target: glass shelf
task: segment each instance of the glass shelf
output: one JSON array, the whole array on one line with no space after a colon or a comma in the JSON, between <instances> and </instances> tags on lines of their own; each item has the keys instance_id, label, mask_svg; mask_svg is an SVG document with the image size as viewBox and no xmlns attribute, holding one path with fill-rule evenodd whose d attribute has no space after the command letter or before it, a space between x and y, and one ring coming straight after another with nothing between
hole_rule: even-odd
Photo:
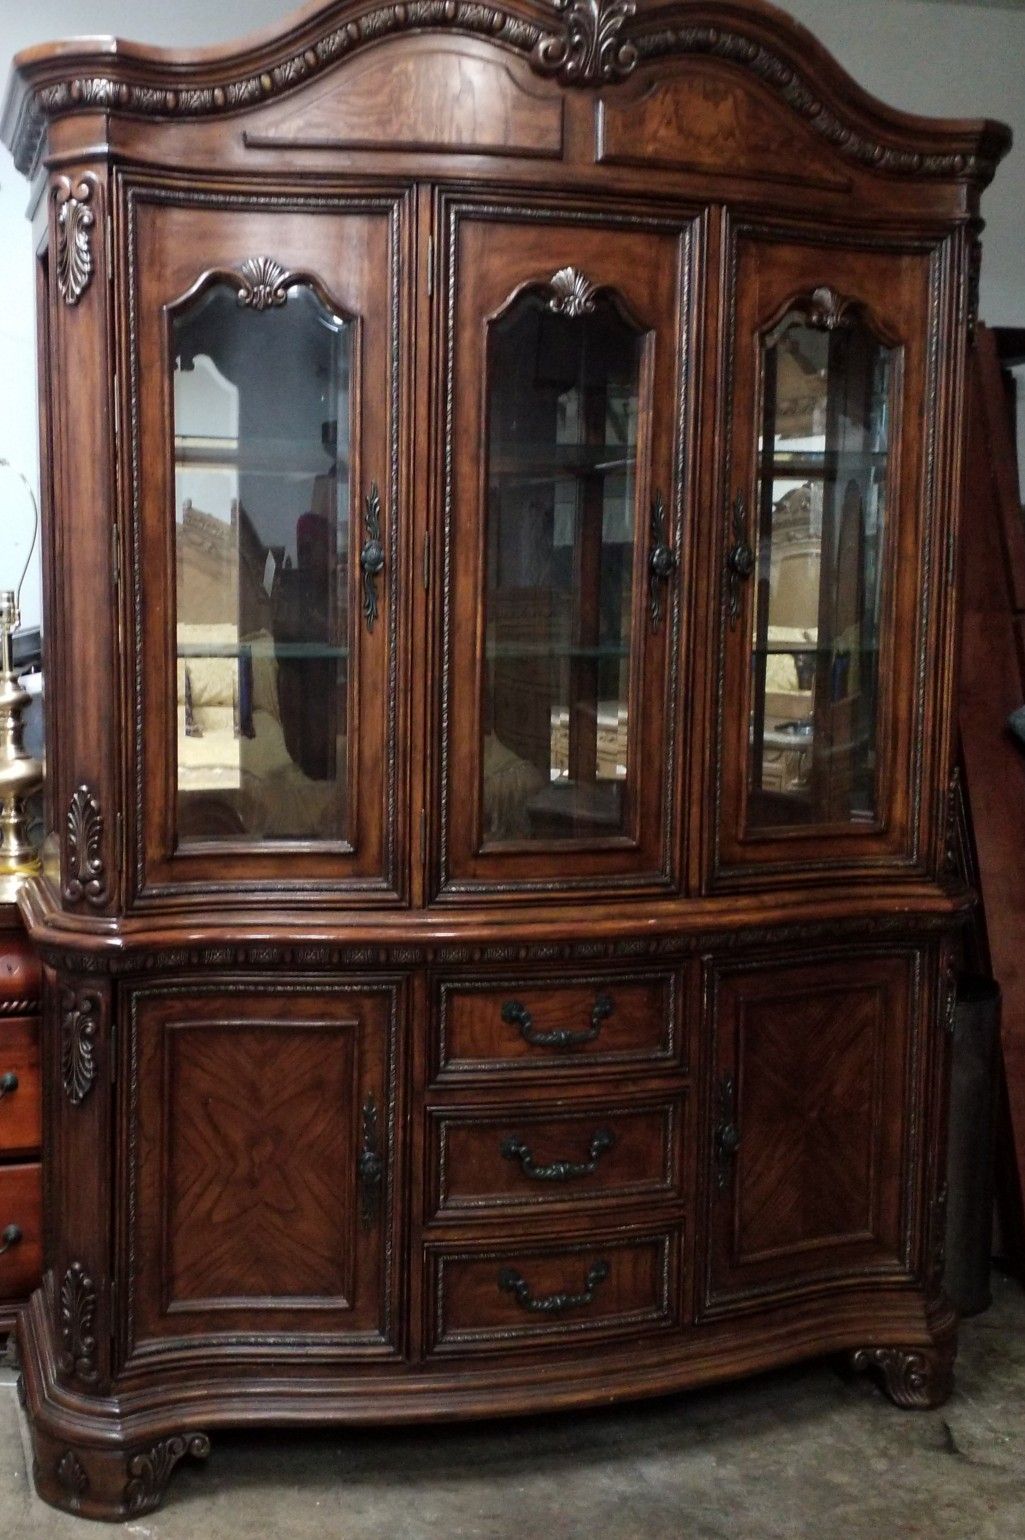
<instances>
[{"instance_id":1,"label":"glass shelf","mask_svg":"<svg viewBox=\"0 0 1025 1540\"><path fill-rule=\"evenodd\" d=\"M267 637L233 644L179 643L177 651L178 658L185 660L193 658L239 658L246 657L280 659L290 658L315 659L335 658L346 659L351 655L348 645L335 646L318 642L280 641Z\"/></svg>"},{"instance_id":2,"label":"glass shelf","mask_svg":"<svg viewBox=\"0 0 1025 1540\"><path fill-rule=\"evenodd\" d=\"M535 657L539 658L592 660L623 659L629 655L629 648L621 643L590 646L563 645L540 642L536 643L488 643L485 656L490 661L510 660Z\"/></svg>"}]
</instances>

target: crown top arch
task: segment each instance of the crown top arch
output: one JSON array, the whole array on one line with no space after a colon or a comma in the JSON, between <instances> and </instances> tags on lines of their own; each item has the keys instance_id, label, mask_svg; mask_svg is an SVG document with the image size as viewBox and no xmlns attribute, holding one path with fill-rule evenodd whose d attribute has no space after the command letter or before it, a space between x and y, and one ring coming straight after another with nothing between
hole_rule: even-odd
<instances>
[{"instance_id":1,"label":"crown top arch","mask_svg":"<svg viewBox=\"0 0 1025 1540\"><path fill-rule=\"evenodd\" d=\"M890 108L865 92L803 26L764 0L671 0L667 5L636 0L504 0L486 4L470 0L318 0L283 24L238 45L177 52L102 37L36 47L17 55L3 110L0 133L21 171L31 174L42 159L49 122L77 113L94 112L171 122L242 114L296 90L335 69L360 51L412 32L471 36L528 60L535 71L569 88L604 89L665 61L713 58L753 77L845 159L888 176L963 181L984 187L1011 143L1009 129L991 120L924 119Z\"/></svg>"}]
</instances>

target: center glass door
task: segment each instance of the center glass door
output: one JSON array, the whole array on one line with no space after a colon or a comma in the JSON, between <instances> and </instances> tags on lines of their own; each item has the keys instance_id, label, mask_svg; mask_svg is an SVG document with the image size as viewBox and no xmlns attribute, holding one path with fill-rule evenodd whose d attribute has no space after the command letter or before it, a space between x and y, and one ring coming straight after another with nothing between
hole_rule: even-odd
<instances>
[{"instance_id":1,"label":"center glass door","mask_svg":"<svg viewBox=\"0 0 1025 1540\"><path fill-rule=\"evenodd\" d=\"M448 729L444 752L442 889L548 890L602 882L664 886L676 879L668 839L676 791L673 761L679 623L681 494L677 464L677 419L686 365L679 277L687 259L687 234L678 228L640 234L607 221L601 229L544 218L528 225L469 214L459 219L449 301L455 316L445 535L454 580L447 599Z\"/></svg>"}]
</instances>

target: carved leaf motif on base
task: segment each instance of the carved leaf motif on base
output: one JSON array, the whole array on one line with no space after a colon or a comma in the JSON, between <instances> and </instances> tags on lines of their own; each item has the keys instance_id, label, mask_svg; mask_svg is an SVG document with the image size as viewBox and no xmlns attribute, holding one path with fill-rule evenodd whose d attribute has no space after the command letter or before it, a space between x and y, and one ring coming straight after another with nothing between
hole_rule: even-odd
<instances>
[{"instance_id":1,"label":"carved leaf motif on base","mask_svg":"<svg viewBox=\"0 0 1025 1540\"><path fill-rule=\"evenodd\" d=\"M71 1264L65 1275L60 1294L60 1332L63 1348L60 1358L60 1367L63 1373L91 1384L99 1377L95 1360L96 1346L94 1330L97 1299L95 1285L82 1264L76 1261Z\"/></svg>"},{"instance_id":2,"label":"carved leaf motif on base","mask_svg":"<svg viewBox=\"0 0 1025 1540\"><path fill-rule=\"evenodd\" d=\"M204 1459L210 1454L210 1440L206 1434L198 1433L190 1435L176 1435L159 1440L147 1449L131 1457L127 1463L128 1479L124 1494L124 1505L129 1515L139 1515L150 1511L159 1504L172 1471L187 1453L198 1459Z\"/></svg>"}]
</instances>

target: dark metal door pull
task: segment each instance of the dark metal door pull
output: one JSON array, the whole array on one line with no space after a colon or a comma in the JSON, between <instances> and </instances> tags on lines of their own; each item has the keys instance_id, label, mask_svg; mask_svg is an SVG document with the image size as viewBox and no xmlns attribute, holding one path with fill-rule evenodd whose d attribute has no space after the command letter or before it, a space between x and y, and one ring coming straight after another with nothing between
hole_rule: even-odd
<instances>
[{"instance_id":1,"label":"dark metal door pull","mask_svg":"<svg viewBox=\"0 0 1025 1540\"><path fill-rule=\"evenodd\" d=\"M532 1296L529 1285L519 1272L511 1267L502 1269L498 1279L498 1285L501 1290L512 1293L521 1308L531 1313L556 1314L573 1309L583 1308L593 1303L596 1288L608 1278L610 1270L609 1264L603 1260L597 1260L590 1266L586 1275L584 1291L577 1294L558 1293L546 1296Z\"/></svg>"}]
</instances>

